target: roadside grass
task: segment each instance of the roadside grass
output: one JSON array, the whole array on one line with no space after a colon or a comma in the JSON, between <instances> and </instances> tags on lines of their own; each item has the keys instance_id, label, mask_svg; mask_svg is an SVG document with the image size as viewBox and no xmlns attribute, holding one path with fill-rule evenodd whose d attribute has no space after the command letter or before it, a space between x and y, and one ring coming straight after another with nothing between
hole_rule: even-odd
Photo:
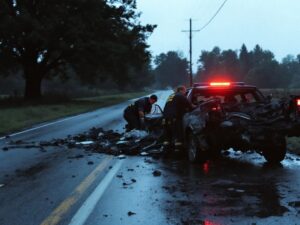
<instances>
[{"instance_id":1,"label":"roadside grass","mask_svg":"<svg viewBox=\"0 0 300 225\"><path fill-rule=\"evenodd\" d=\"M272 95L273 98L277 98L288 97L291 95L300 95L300 89L283 89L277 88L279 89L260 89L262 93L266 96L268 95Z\"/></svg>"},{"instance_id":2,"label":"roadside grass","mask_svg":"<svg viewBox=\"0 0 300 225\"><path fill-rule=\"evenodd\" d=\"M50 100L48 99L41 102L26 102L20 99L10 100L6 99L0 102L0 135L3 135L26 128L30 127L35 124L43 123L44 122L53 120L64 117L78 114L94 110L103 107L116 104L124 101L142 96L149 94L149 92L134 92L130 93L124 93L112 94L94 97L86 98L69 99L57 100Z\"/></svg>"}]
</instances>

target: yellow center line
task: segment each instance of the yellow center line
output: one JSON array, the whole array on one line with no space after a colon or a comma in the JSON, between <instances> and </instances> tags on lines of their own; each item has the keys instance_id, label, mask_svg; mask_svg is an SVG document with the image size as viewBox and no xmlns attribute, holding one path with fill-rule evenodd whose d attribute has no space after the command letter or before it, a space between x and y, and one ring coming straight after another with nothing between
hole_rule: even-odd
<instances>
[{"instance_id":1,"label":"yellow center line","mask_svg":"<svg viewBox=\"0 0 300 225\"><path fill-rule=\"evenodd\" d=\"M91 186L98 176L109 164L113 158L113 156L108 156L104 158L104 159L84 180L79 184L69 197L62 202L41 224L42 225L56 225L60 222L63 217L71 208L81 197L86 190Z\"/></svg>"}]
</instances>

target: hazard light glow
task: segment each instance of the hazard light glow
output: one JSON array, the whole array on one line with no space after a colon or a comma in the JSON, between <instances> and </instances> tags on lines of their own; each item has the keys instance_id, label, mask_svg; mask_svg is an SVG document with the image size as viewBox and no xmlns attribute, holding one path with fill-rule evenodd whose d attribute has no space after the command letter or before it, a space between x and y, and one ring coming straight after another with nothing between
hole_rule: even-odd
<instances>
[{"instance_id":1,"label":"hazard light glow","mask_svg":"<svg viewBox=\"0 0 300 225\"><path fill-rule=\"evenodd\" d=\"M210 82L210 84L209 82L210 86L229 86L232 84L229 82Z\"/></svg>"},{"instance_id":2,"label":"hazard light glow","mask_svg":"<svg viewBox=\"0 0 300 225\"><path fill-rule=\"evenodd\" d=\"M300 106L300 99L297 99L297 106Z\"/></svg>"}]
</instances>

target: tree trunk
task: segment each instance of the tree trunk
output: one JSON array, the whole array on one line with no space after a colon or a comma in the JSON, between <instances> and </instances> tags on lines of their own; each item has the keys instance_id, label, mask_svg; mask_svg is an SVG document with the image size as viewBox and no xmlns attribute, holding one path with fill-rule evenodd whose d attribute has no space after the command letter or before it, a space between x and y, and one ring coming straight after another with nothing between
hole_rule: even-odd
<instances>
[{"instance_id":1,"label":"tree trunk","mask_svg":"<svg viewBox=\"0 0 300 225\"><path fill-rule=\"evenodd\" d=\"M25 86L25 91L24 95L25 99L31 100L34 99L38 99L42 97L41 86L43 76L36 67L31 65L32 66L26 67L24 68Z\"/></svg>"}]
</instances>

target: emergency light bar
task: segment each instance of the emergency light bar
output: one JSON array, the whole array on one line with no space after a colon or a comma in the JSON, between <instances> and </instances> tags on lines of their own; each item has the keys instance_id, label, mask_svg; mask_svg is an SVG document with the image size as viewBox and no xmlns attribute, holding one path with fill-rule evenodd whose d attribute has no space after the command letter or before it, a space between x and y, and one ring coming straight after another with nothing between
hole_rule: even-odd
<instances>
[{"instance_id":1,"label":"emergency light bar","mask_svg":"<svg viewBox=\"0 0 300 225\"><path fill-rule=\"evenodd\" d=\"M243 82L201 82L199 83L194 83L193 86L194 87L208 86L213 87L221 87L238 86L243 86L246 84Z\"/></svg>"},{"instance_id":2,"label":"emergency light bar","mask_svg":"<svg viewBox=\"0 0 300 225\"><path fill-rule=\"evenodd\" d=\"M229 82L210 82L209 85L212 86L229 86L232 84Z\"/></svg>"},{"instance_id":3,"label":"emergency light bar","mask_svg":"<svg viewBox=\"0 0 300 225\"><path fill-rule=\"evenodd\" d=\"M295 100L297 101L297 106L300 107L300 99Z\"/></svg>"}]
</instances>

